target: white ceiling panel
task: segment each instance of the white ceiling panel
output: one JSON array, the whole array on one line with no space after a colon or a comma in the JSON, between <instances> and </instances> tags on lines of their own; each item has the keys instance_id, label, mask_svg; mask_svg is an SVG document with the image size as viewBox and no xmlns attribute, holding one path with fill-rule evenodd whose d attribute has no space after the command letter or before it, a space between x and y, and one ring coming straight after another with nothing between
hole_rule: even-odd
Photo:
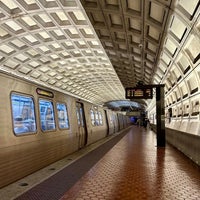
<instances>
[{"instance_id":1,"label":"white ceiling panel","mask_svg":"<svg viewBox=\"0 0 200 200\"><path fill-rule=\"evenodd\" d=\"M199 0L125 0L24 0L0 0L0 41L0 70L29 80L68 94L75 96L97 104L102 104L107 101L125 99L124 88L135 86L138 81L142 81L146 84L161 83L165 83L172 66L177 66L182 76L195 67L199 62L199 21ZM177 69L172 72L176 73Z\"/></svg>"},{"instance_id":2,"label":"white ceiling panel","mask_svg":"<svg viewBox=\"0 0 200 200\"><path fill-rule=\"evenodd\" d=\"M25 0L21 1L13 0L4 0L0 2L1 8L1 21L0 34L1 42L0 46L1 56L0 62L1 66L1 71L8 72L21 77L25 74L24 78L72 95L91 101L91 97L94 103L101 104L105 101L109 101L111 97L115 99L124 99L124 89L107 56L104 50L79 1L57 0ZM119 24L119 17L116 15L112 15L112 24ZM87 96L81 92L77 91L84 85L88 89ZM90 90L94 84L98 85L98 91ZM103 75L100 71L110 70L113 72ZM92 76L86 82L84 78L88 73ZM64 81L66 86L63 86L60 81ZM66 85L73 85L74 90ZM113 2L106 2L112 5ZM67 76L71 79L63 78ZM126 48L121 45L120 48ZM81 69L81 77L79 71ZM107 95L105 99L105 92ZM98 68L94 66L99 66Z\"/></svg>"}]
</instances>

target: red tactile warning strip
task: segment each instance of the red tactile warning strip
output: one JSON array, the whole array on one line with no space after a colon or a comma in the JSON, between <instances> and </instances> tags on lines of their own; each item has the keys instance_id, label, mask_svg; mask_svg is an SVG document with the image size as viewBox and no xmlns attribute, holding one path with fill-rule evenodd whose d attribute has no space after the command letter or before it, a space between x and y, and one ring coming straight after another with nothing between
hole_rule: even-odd
<instances>
[{"instance_id":1,"label":"red tactile warning strip","mask_svg":"<svg viewBox=\"0 0 200 200\"><path fill-rule=\"evenodd\" d=\"M168 145L164 148L158 148L155 146L156 142L156 137L154 133L150 131L145 131L143 128L133 127L125 137L118 143L93 167L60 199L63 200L138 200L142 199L153 200L200 200L200 168L181 153L172 147Z\"/></svg>"}]
</instances>

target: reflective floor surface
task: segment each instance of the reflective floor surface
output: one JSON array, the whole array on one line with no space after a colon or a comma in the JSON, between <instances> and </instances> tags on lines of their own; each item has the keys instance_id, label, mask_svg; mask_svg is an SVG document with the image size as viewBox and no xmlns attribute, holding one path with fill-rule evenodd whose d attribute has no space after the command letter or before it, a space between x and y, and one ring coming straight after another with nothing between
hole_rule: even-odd
<instances>
[{"instance_id":1,"label":"reflective floor surface","mask_svg":"<svg viewBox=\"0 0 200 200\"><path fill-rule=\"evenodd\" d=\"M133 127L125 137L119 142L91 169L60 199L65 200L133 200L147 199L152 200L196 200L200 199L200 168L181 153L171 146L168 145L164 148L156 148L156 136L152 131L137 127Z\"/></svg>"},{"instance_id":2,"label":"reflective floor surface","mask_svg":"<svg viewBox=\"0 0 200 200\"><path fill-rule=\"evenodd\" d=\"M142 199L149 200L200 200L200 168L188 158L172 146L167 144L165 148L160 148L156 147L156 134L149 129L141 127L134 126L121 133L115 134L101 141L97 144L89 146L74 154L69 156L62 160L47 167L40 172L34 174L27 177L0 190L0 199L3 200L60 200L138 200ZM24 190L19 186L23 183L27 183ZM54 173L50 169L55 169ZM86 168L89 163L90 167ZM45 177L49 174L49 178Z\"/></svg>"}]
</instances>

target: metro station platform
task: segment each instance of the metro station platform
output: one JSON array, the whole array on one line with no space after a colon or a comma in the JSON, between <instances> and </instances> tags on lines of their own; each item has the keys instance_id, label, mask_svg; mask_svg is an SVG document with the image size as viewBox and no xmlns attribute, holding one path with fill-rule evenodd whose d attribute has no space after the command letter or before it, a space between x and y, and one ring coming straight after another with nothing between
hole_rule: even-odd
<instances>
[{"instance_id":1,"label":"metro station platform","mask_svg":"<svg viewBox=\"0 0 200 200\"><path fill-rule=\"evenodd\" d=\"M196 200L200 199L200 168L183 154L171 146L167 144L165 148L156 148L156 134L149 129L146 130L142 127L134 126L111 138L99 146L62 169L50 177L14 199L19 200L100 200L138 200L142 199L153 200Z\"/></svg>"}]
</instances>

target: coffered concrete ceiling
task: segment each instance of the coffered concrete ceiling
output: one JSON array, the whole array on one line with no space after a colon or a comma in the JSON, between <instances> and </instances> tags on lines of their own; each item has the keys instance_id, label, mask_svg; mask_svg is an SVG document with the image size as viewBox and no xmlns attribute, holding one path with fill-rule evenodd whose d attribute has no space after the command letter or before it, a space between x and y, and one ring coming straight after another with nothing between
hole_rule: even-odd
<instances>
[{"instance_id":1,"label":"coffered concrete ceiling","mask_svg":"<svg viewBox=\"0 0 200 200\"><path fill-rule=\"evenodd\" d=\"M63 92L99 105L115 100L125 100L125 87L131 87L136 85L138 81L142 81L146 84L154 84L165 83L168 91L172 86L171 81L177 76L178 81L183 73L178 68L174 67L178 60L182 59L182 63L186 62L182 57L186 52L193 61L198 64L199 46L194 48L194 43L198 43L199 39L199 0L81 0L0 0L0 72L7 73L25 79L44 86L53 89ZM191 78L190 82L193 85L197 84L195 79Z\"/></svg>"},{"instance_id":2,"label":"coffered concrete ceiling","mask_svg":"<svg viewBox=\"0 0 200 200\"><path fill-rule=\"evenodd\" d=\"M91 1L85 0L80 0L103 46L112 63L114 68L124 87L128 87L135 86L138 81L142 81L146 84L151 84L153 81L153 75L155 74L156 68L162 49L168 25L172 15L172 11L171 10L174 2L170 0L161 0L157 1L153 0L95 0Z\"/></svg>"}]
</instances>

